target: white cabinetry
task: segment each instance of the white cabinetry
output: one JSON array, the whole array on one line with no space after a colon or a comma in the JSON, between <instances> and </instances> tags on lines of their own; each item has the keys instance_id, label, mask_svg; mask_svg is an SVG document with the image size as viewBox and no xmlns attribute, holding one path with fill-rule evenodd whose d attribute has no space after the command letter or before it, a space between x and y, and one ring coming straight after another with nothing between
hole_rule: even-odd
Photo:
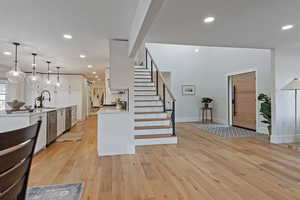
<instances>
[{"instance_id":1,"label":"white cabinetry","mask_svg":"<svg viewBox=\"0 0 300 200\"><path fill-rule=\"evenodd\" d=\"M47 114L45 113L40 113L42 114L38 114L30 116L30 125L33 125L37 123L37 121L41 120L42 121L36 144L36 146L34 152L35 153L39 152L40 151L46 147L47 133Z\"/></svg>"},{"instance_id":2,"label":"white cabinetry","mask_svg":"<svg viewBox=\"0 0 300 200\"><path fill-rule=\"evenodd\" d=\"M60 136L65 130L65 108L64 108L57 110L57 136Z\"/></svg>"}]
</instances>

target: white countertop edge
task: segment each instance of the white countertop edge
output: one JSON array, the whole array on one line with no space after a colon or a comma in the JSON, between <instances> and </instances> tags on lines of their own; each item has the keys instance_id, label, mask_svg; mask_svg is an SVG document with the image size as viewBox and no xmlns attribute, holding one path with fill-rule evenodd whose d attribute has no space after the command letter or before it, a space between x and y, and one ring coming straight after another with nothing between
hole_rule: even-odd
<instances>
[{"instance_id":1,"label":"white countertop edge","mask_svg":"<svg viewBox=\"0 0 300 200\"><path fill-rule=\"evenodd\" d=\"M97 115L102 114L128 114L130 113L126 110L121 110L115 109L117 108L112 106L108 106L106 107L102 107L97 113L99 114Z\"/></svg>"},{"instance_id":2,"label":"white countertop edge","mask_svg":"<svg viewBox=\"0 0 300 200\"><path fill-rule=\"evenodd\" d=\"M76 106L78 105L69 105L65 106L57 106L56 108L50 109L42 109L38 111L32 112L17 113L13 113L9 114L4 111L0 111L0 117L24 117L37 115L53 111L62 109L70 107Z\"/></svg>"}]
</instances>

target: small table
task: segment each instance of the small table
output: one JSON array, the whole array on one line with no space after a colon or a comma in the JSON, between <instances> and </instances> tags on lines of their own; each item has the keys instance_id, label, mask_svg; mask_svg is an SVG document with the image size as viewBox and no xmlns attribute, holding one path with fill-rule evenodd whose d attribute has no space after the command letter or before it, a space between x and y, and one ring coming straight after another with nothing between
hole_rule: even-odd
<instances>
[{"instance_id":1,"label":"small table","mask_svg":"<svg viewBox=\"0 0 300 200\"><path fill-rule=\"evenodd\" d=\"M213 116L212 112L214 112L211 110L214 110L210 107L204 107L200 108L202 109L202 122L209 122L207 121L213 122ZM208 110L210 113L210 121L208 118Z\"/></svg>"}]
</instances>

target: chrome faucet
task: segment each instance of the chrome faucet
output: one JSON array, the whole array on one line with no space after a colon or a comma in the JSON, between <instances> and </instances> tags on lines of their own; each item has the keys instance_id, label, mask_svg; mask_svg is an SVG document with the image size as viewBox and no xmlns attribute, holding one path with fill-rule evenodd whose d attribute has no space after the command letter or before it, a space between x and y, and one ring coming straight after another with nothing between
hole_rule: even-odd
<instances>
[{"instance_id":1,"label":"chrome faucet","mask_svg":"<svg viewBox=\"0 0 300 200\"><path fill-rule=\"evenodd\" d=\"M33 107L38 108L43 108L43 102L46 100L48 100L50 103L51 99L51 96L50 91L46 90L43 90L40 95L41 96L38 96L35 100L35 106ZM44 93L48 93L48 98L46 99L45 98ZM39 101L39 106L37 106L36 101Z\"/></svg>"}]
</instances>

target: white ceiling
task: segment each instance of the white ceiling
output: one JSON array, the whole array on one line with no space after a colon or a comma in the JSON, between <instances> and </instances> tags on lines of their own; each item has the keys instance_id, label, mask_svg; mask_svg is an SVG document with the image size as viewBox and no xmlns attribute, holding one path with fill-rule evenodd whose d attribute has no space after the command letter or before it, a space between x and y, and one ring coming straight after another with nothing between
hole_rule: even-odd
<instances>
[{"instance_id":1,"label":"white ceiling","mask_svg":"<svg viewBox=\"0 0 300 200\"><path fill-rule=\"evenodd\" d=\"M31 68L32 58L31 53L35 52L42 56L37 58L37 64L39 71L47 72L47 67L44 61L49 60L53 62L52 67L53 71L57 65L64 65L62 72L69 73L83 73L90 76L93 70L102 73L104 68L108 66L109 62L109 52L108 39L113 38L128 38L131 27L131 22L134 16L138 0L6 0L1 2L0 9L0 65L5 66L11 66L13 62L13 56L4 56L2 52L7 51L13 52L13 47L10 43L14 41L19 41L25 44L20 47L20 65L24 71L29 71ZM71 40L63 39L62 34L71 34L74 38ZM79 57L80 53L86 55L85 60ZM91 70L86 67L90 64L94 66Z\"/></svg>"},{"instance_id":2,"label":"white ceiling","mask_svg":"<svg viewBox=\"0 0 300 200\"><path fill-rule=\"evenodd\" d=\"M211 46L240 47L257 48L292 47L300 47L300 0L166 0L153 24L151 29L148 34L147 42L200 45ZM212 16L216 18L215 22L211 24L207 24L203 23L203 19L208 16ZM281 27L288 24L296 25L294 29L282 32Z\"/></svg>"}]
</instances>

